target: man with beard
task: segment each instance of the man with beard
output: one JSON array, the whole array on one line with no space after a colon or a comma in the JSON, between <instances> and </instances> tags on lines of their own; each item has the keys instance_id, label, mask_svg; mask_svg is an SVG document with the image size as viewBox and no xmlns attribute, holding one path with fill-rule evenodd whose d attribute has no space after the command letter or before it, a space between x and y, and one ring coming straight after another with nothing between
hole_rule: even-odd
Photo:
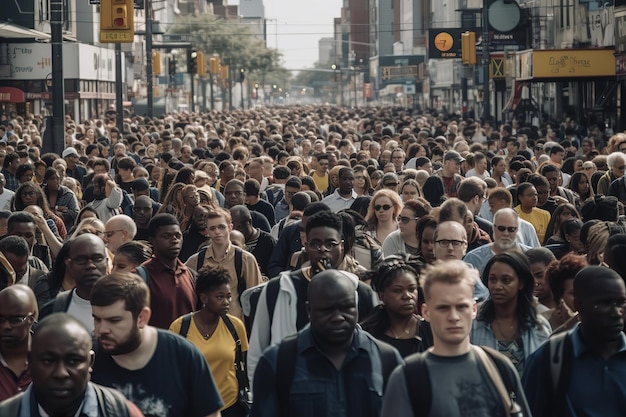
<instances>
[{"instance_id":1,"label":"man with beard","mask_svg":"<svg viewBox=\"0 0 626 417\"><path fill-rule=\"evenodd\" d=\"M507 251L515 250L525 252L532 247L521 244L516 241L516 237L518 230L518 215L513 209L505 208L497 211L494 215L494 224L493 228L494 234L494 242L486 245L481 246L467 253L463 260L479 270L481 277L485 266L494 255Z\"/></svg>"},{"instance_id":2,"label":"man with beard","mask_svg":"<svg viewBox=\"0 0 626 417\"><path fill-rule=\"evenodd\" d=\"M354 171L350 168L345 167L340 169L338 175L339 186L333 193L323 199L322 202L326 204L334 213L344 209L349 209L358 196L353 188L354 184Z\"/></svg>"},{"instance_id":3,"label":"man with beard","mask_svg":"<svg viewBox=\"0 0 626 417\"><path fill-rule=\"evenodd\" d=\"M29 364L33 383L24 391L0 404L0 414L4 417L73 416L90 417L144 417L143 413L119 392L90 382L91 368L94 358L91 337L80 321L64 313L57 313L46 318L37 325L32 336L32 346L29 356Z\"/></svg>"},{"instance_id":4,"label":"man with beard","mask_svg":"<svg viewBox=\"0 0 626 417\"><path fill-rule=\"evenodd\" d=\"M297 416L317 415L376 416L380 414L384 389L391 371L403 361L393 347L375 339L356 325L358 314L356 294L357 283L343 271L329 270L318 273L308 286L306 308L311 324L294 337L290 337L265 352L258 363L254 381L254 401L251 413L252 417Z\"/></svg>"},{"instance_id":5,"label":"man with beard","mask_svg":"<svg viewBox=\"0 0 626 417\"><path fill-rule=\"evenodd\" d=\"M318 273L328 269L342 269L345 256L342 219L339 214L323 211L307 217L303 225L306 235L305 249L311 265L295 271L285 271L275 278L270 280L260 293L253 322L248 353L248 374L251 381L257 363L266 348L277 344L286 337L295 334L309 323L309 317L305 308L309 283ZM377 296L369 286L360 281L356 275L344 271L342 273L353 280L358 294L358 303L359 317L367 317L378 303Z\"/></svg>"},{"instance_id":6,"label":"man with beard","mask_svg":"<svg viewBox=\"0 0 626 417\"><path fill-rule=\"evenodd\" d=\"M61 292L52 300L42 307L40 314L42 318L57 312L65 312L81 321L93 335L94 327L90 302L89 303L91 291L95 282L107 273L107 254L105 245L102 239L95 235L87 233L78 236L72 240L70 244L69 255L65 262L67 276L75 282L75 288Z\"/></svg>"},{"instance_id":7,"label":"man with beard","mask_svg":"<svg viewBox=\"0 0 626 417\"><path fill-rule=\"evenodd\" d=\"M223 404L206 361L197 348L180 337L166 330L158 329L148 324L151 316L149 289L138 276L128 273L115 273L102 278L94 287L91 299L97 339L99 344L93 370L92 380L97 383L120 390L148 417L217 417Z\"/></svg>"},{"instance_id":8,"label":"man with beard","mask_svg":"<svg viewBox=\"0 0 626 417\"><path fill-rule=\"evenodd\" d=\"M626 376L626 337L623 332L626 303L626 289L623 279L614 271L608 268L597 266L588 266L577 273L574 279L574 303L579 315L580 323L571 331L554 336L534 352L527 360L522 381L533 416L543 417L554 416L613 416L622 415L626 394L623 381Z\"/></svg>"}]
</instances>

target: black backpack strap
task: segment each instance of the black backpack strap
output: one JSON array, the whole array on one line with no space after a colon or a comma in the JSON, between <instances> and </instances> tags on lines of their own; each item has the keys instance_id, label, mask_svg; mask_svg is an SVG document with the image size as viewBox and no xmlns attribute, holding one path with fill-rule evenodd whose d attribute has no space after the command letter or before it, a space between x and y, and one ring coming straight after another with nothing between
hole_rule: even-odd
<instances>
[{"instance_id":1,"label":"black backpack strap","mask_svg":"<svg viewBox=\"0 0 626 417\"><path fill-rule=\"evenodd\" d=\"M237 287L239 296L245 291L247 286L245 281L242 277L243 252L241 248L234 246L233 247L235 251L234 256L235 269L237 277L238 283Z\"/></svg>"},{"instance_id":2,"label":"black backpack strap","mask_svg":"<svg viewBox=\"0 0 626 417\"><path fill-rule=\"evenodd\" d=\"M100 409L99 415L106 416L130 417L130 411L128 407L128 401L123 394L114 389L103 387L96 384L92 384L95 390L98 401L99 411Z\"/></svg>"},{"instance_id":3,"label":"black backpack strap","mask_svg":"<svg viewBox=\"0 0 626 417\"><path fill-rule=\"evenodd\" d=\"M551 337L548 341L549 346L545 349L543 361L544 376L544 380L551 382L548 388L552 401L545 401L547 415L558 417L565 416L567 391L571 380L573 356L573 348L571 338L567 332L562 332Z\"/></svg>"},{"instance_id":4,"label":"black backpack strap","mask_svg":"<svg viewBox=\"0 0 626 417\"><path fill-rule=\"evenodd\" d=\"M141 277L148 287L150 286L150 276L148 271L146 267L144 266L138 266L135 268L138 275Z\"/></svg>"},{"instance_id":5,"label":"black backpack strap","mask_svg":"<svg viewBox=\"0 0 626 417\"><path fill-rule=\"evenodd\" d=\"M198 253L197 263L196 270L199 271L202 267L204 263L205 257L206 257L207 247L203 247Z\"/></svg>"},{"instance_id":6,"label":"black backpack strap","mask_svg":"<svg viewBox=\"0 0 626 417\"><path fill-rule=\"evenodd\" d=\"M280 344L278 350L276 372L276 380L279 411L278 417L290 417L289 405L290 389L295 370L297 354L297 335L286 337Z\"/></svg>"},{"instance_id":7,"label":"black backpack strap","mask_svg":"<svg viewBox=\"0 0 626 417\"><path fill-rule=\"evenodd\" d=\"M68 290L59 293L56 297L53 304L52 313L61 312L66 312L71 301L72 291L74 290Z\"/></svg>"},{"instance_id":8,"label":"black backpack strap","mask_svg":"<svg viewBox=\"0 0 626 417\"><path fill-rule=\"evenodd\" d=\"M239 336L230 318L226 315L221 315L222 319L229 331L236 344L235 369L239 387L240 390L249 388L249 381L247 375L245 371L245 363L243 359L243 355L241 347L241 341Z\"/></svg>"},{"instance_id":9,"label":"black backpack strap","mask_svg":"<svg viewBox=\"0 0 626 417\"><path fill-rule=\"evenodd\" d=\"M190 313L183 315L180 329L179 330L179 335L185 338L186 338L189 330L193 314L194 313Z\"/></svg>"},{"instance_id":10,"label":"black backpack strap","mask_svg":"<svg viewBox=\"0 0 626 417\"><path fill-rule=\"evenodd\" d=\"M399 364L397 360L396 351L394 348L386 343L379 341L378 339L372 338L372 339L377 346L380 354L380 358L382 367L383 385L383 391L384 393L390 376L393 371Z\"/></svg>"},{"instance_id":11,"label":"black backpack strap","mask_svg":"<svg viewBox=\"0 0 626 417\"><path fill-rule=\"evenodd\" d=\"M485 346L481 346L478 348L482 348L496 366L497 370L501 377L505 387L508 393L514 393L517 398L518 396L516 380L516 372L510 361L508 363L506 358L500 353L494 349Z\"/></svg>"},{"instance_id":12,"label":"black backpack strap","mask_svg":"<svg viewBox=\"0 0 626 417\"><path fill-rule=\"evenodd\" d=\"M404 373L408 393L413 411L414 417L425 417L429 415L432 403L432 388L430 383L429 372L426 363L425 352L411 355L405 358Z\"/></svg>"}]
</instances>

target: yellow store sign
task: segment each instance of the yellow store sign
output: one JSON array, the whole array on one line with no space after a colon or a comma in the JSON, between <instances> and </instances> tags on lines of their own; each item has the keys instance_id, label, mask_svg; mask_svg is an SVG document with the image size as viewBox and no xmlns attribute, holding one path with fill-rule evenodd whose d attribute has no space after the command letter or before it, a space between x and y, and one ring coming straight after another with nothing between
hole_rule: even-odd
<instances>
[{"instance_id":1,"label":"yellow store sign","mask_svg":"<svg viewBox=\"0 0 626 417\"><path fill-rule=\"evenodd\" d=\"M534 78L582 77L590 77L615 76L615 58L613 50L597 50L536 50L532 51L532 70Z\"/></svg>"}]
</instances>

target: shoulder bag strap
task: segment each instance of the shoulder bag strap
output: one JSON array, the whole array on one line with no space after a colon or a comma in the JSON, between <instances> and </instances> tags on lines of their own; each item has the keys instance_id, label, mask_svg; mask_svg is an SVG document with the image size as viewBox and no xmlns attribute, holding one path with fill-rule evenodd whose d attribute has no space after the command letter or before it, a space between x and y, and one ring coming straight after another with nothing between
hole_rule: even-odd
<instances>
[{"instance_id":1,"label":"shoulder bag strap","mask_svg":"<svg viewBox=\"0 0 626 417\"><path fill-rule=\"evenodd\" d=\"M429 416L432 402L432 388L430 382L429 372L425 360L426 352L412 355L406 358L406 362L403 368L404 377L406 382L408 395L410 399L414 417L425 417Z\"/></svg>"},{"instance_id":2,"label":"shoulder bag strap","mask_svg":"<svg viewBox=\"0 0 626 417\"><path fill-rule=\"evenodd\" d=\"M505 416L509 416L512 405L511 399L500 374L493 361L483 349L483 348L479 346L471 345L474 351L488 374L501 398L505 413Z\"/></svg>"},{"instance_id":3,"label":"shoulder bag strap","mask_svg":"<svg viewBox=\"0 0 626 417\"><path fill-rule=\"evenodd\" d=\"M222 319L229 331L236 344L235 365L236 374L239 386L239 390L249 389L249 381L245 369L245 364L243 358L243 354L241 348L241 341L237 332L232 322L227 315L222 315Z\"/></svg>"},{"instance_id":4,"label":"shoulder bag strap","mask_svg":"<svg viewBox=\"0 0 626 417\"><path fill-rule=\"evenodd\" d=\"M286 337L280 344L278 350L276 373L276 380L279 408L279 417L290 417L289 404L290 389L295 370L297 354L297 335Z\"/></svg>"},{"instance_id":5,"label":"shoulder bag strap","mask_svg":"<svg viewBox=\"0 0 626 417\"><path fill-rule=\"evenodd\" d=\"M193 314L194 313L187 313L189 314L185 314L182 318L181 326L179 331L179 335L180 335L185 338L186 338L189 330Z\"/></svg>"}]
</instances>

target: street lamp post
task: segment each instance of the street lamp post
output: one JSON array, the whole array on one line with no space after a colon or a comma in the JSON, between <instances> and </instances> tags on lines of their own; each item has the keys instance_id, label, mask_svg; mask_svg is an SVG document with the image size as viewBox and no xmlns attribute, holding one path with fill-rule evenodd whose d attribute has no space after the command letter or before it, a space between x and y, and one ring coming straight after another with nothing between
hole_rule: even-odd
<instances>
[{"instance_id":1,"label":"street lamp post","mask_svg":"<svg viewBox=\"0 0 626 417\"><path fill-rule=\"evenodd\" d=\"M147 114L149 118L153 118L153 78L152 55L152 35L151 0L144 0L145 18L146 30L145 28L146 40L146 66L147 88Z\"/></svg>"}]
</instances>

